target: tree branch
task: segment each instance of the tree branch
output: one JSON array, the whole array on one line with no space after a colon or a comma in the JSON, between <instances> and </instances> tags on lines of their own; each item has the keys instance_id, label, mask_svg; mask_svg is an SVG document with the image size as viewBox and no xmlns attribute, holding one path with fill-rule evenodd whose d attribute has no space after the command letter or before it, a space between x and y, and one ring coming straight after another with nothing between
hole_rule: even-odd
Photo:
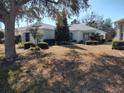
<instances>
[{"instance_id":1,"label":"tree branch","mask_svg":"<svg viewBox=\"0 0 124 93\"><path fill-rule=\"evenodd\" d=\"M55 4L59 4L60 2L60 0L57 1L53 0L46 0L46 2L54 3Z\"/></svg>"},{"instance_id":2,"label":"tree branch","mask_svg":"<svg viewBox=\"0 0 124 93\"><path fill-rule=\"evenodd\" d=\"M32 0L21 0L16 2L18 3L16 4L20 5L20 6L25 4L29 2L30 1ZM57 1L53 0L40 0L43 1L47 3L49 3L47 2L57 4L61 1L59 0Z\"/></svg>"},{"instance_id":3,"label":"tree branch","mask_svg":"<svg viewBox=\"0 0 124 93\"><path fill-rule=\"evenodd\" d=\"M0 1L0 15L4 16L8 13L7 12L4 5L2 1Z\"/></svg>"},{"instance_id":4,"label":"tree branch","mask_svg":"<svg viewBox=\"0 0 124 93\"><path fill-rule=\"evenodd\" d=\"M21 6L29 2L30 1L32 0L19 0L17 1L16 1L19 6Z\"/></svg>"}]
</instances>

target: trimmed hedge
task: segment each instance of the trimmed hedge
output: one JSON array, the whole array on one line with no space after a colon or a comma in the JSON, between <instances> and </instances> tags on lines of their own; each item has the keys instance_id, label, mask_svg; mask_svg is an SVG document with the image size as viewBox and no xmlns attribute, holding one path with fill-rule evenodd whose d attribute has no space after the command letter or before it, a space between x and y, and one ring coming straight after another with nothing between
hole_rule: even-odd
<instances>
[{"instance_id":1,"label":"trimmed hedge","mask_svg":"<svg viewBox=\"0 0 124 93\"><path fill-rule=\"evenodd\" d=\"M104 44L105 43L105 39L101 39L100 41L99 39L99 44Z\"/></svg>"},{"instance_id":2,"label":"trimmed hedge","mask_svg":"<svg viewBox=\"0 0 124 93\"><path fill-rule=\"evenodd\" d=\"M0 40L0 44L3 44L4 42L4 40Z\"/></svg>"},{"instance_id":3,"label":"trimmed hedge","mask_svg":"<svg viewBox=\"0 0 124 93\"><path fill-rule=\"evenodd\" d=\"M40 47L36 46L34 47L30 47L30 50L33 51L40 51Z\"/></svg>"},{"instance_id":4,"label":"trimmed hedge","mask_svg":"<svg viewBox=\"0 0 124 93\"><path fill-rule=\"evenodd\" d=\"M112 49L124 49L124 41L120 40L116 40L112 41Z\"/></svg>"},{"instance_id":5,"label":"trimmed hedge","mask_svg":"<svg viewBox=\"0 0 124 93\"><path fill-rule=\"evenodd\" d=\"M0 40L1 42L4 37L4 32L0 31Z\"/></svg>"},{"instance_id":6,"label":"trimmed hedge","mask_svg":"<svg viewBox=\"0 0 124 93\"><path fill-rule=\"evenodd\" d=\"M69 42L57 42L57 45L71 45L73 43Z\"/></svg>"},{"instance_id":7,"label":"trimmed hedge","mask_svg":"<svg viewBox=\"0 0 124 93\"><path fill-rule=\"evenodd\" d=\"M96 45L100 43L97 41L86 41L85 44L88 45Z\"/></svg>"},{"instance_id":8,"label":"trimmed hedge","mask_svg":"<svg viewBox=\"0 0 124 93\"><path fill-rule=\"evenodd\" d=\"M17 35L16 37L15 35L15 42L16 44L21 43L21 35Z\"/></svg>"},{"instance_id":9,"label":"trimmed hedge","mask_svg":"<svg viewBox=\"0 0 124 93\"><path fill-rule=\"evenodd\" d=\"M24 44L22 43L18 43L18 47L19 49L24 48Z\"/></svg>"},{"instance_id":10,"label":"trimmed hedge","mask_svg":"<svg viewBox=\"0 0 124 93\"><path fill-rule=\"evenodd\" d=\"M44 42L48 43L50 45L55 45L55 41L56 43L55 39L45 39Z\"/></svg>"},{"instance_id":11,"label":"trimmed hedge","mask_svg":"<svg viewBox=\"0 0 124 93\"><path fill-rule=\"evenodd\" d=\"M70 40L70 42L77 42L77 40Z\"/></svg>"},{"instance_id":12,"label":"trimmed hedge","mask_svg":"<svg viewBox=\"0 0 124 93\"><path fill-rule=\"evenodd\" d=\"M48 43L44 42L40 42L42 43L38 43L38 46L42 49L49 49Z\"/></svg>"},{"instance_id":13,"label":"trimmed hedge","mask_svg":"<svg viewBox=\"0 0 124 93\"><path fill-rule=\"evenodd\" d=\"M84 44L84 41L82 40L77 43L79 44Z\"/></svg>"},{"instance_id":14,"label":"trimmed hedge","mask_svg":"<svg viewBox=\"0 0 124 93\"><path fill-rule=\"evenodd\" d=\"M29 49L31 47L35 47L35 44L34 44L30 42L26 42L25 44L24 42L24 49Z\"/></svg>"}]
</instances>

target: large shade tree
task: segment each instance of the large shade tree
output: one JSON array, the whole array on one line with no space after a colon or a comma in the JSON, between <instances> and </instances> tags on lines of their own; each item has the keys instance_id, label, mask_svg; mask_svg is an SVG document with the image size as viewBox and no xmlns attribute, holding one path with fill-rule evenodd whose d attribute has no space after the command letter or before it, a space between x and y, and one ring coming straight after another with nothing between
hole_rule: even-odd
<instances>
[{"instance_id":1,"label":"large shade tree","mask_svg":"<svg viewBox=\"0 0 124 93\"><path fill-rule=\"evenodd\" d=\"M57 43L68 42L69 42L70 38L70 33L68 24L67 19L66 13L64 9L62 12L63 13L58 14L57 17L56 24L56 28L55 33L56 31L55 36Z\"/></svg>"},{"instance_id":2,"label":"large shade tree","mask_svg":"<svg viewBox=\"0 0 124 93\"><path fill-rule=\"evenodd\" d=\"M12 58L16 57L15 42L14 36L15 30L15 21L20 18L28 18L29 20L33 20L31 19L42 17L43 15L48 16L55 18L57 12L62 10L62 9L66 7L67 11L68 14L70 15L79 14L80 9L83 9L88 7L88 0L0 0L0 21L4 23L5 27L5 54L6 58Z\"/></svg>"}]
</instances>

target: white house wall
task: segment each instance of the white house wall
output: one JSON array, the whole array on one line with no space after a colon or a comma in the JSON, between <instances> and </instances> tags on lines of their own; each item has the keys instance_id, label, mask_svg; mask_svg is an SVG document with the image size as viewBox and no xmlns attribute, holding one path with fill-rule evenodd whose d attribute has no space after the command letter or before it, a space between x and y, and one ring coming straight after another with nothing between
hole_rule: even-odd
<instances>
[{"instance_id":1,"label":"white house wall","mask_svg":"<svg viewBox=\"0 0 124 93\"><path fill-rule=\"evenodd\" d=\"M40 34L44 35L42 36L42 40L49 39L55 39L55 31L50 30L52 31L41 30L43 31L39 30ZM30 33L28 32L24 32L21 36L23 44L25 41L26 43L25 37L26 39L25 35L26 33ZM30 41L29 42L35 43L35 41L31 33L30 34Z\"/></svg>"},{"instance_id":2,"label":"white house wall","mask_svg":"<svg viewBox=\"0 0 124 93\"><path fill-rule=\"evenodd\" d=\"M23 34L25 33L21 34L21 39L23 44L25 41L25 34Z\"/></svg>"},{"instance_id":3,"label":"white house wall","mask_svg":"<svg viewBox=\"0 0 124 93\"><path fill-rule=\"evenodd\" d=\"M55 39L55 31L44 31L43 35L43 39Z\"/></svg>"},{"instance_id":4,"label":"white house wall","mask_svg":"<svg viewBox=\"0 0 124 93\"><path fill-rule=\"evenodd\" d=\"M123 41L124 39L124 24L122 28L123 34Z\"/></svg>"},{"instance_id":5,"label":"white house wall","mask_svg":"<svg viewBox=\"0 0 124 93\"><path fill-rule=\"evenodd\" d=\"M116 35L115 39L119 40L120 38L120 29L118 27L116 31Z\"/></svg>"},{"instance_id":6,"label":"white house wall","mask_svg":"<svg viewBox=\"0 0 124 93\"><path fill-rule=\"evenodd\" d=\"M79 43L82 39L83 40L82 36L83 37L82 35L84 34L80 31L78 31L78 41Z\"/></svg>"},{"instance_id":7,"label":"white house wall","mask_svg":"<svg viewBox=\"0 0 124 93\"><path fill-rule=\"evenodd\" d=\"M72 34L72 39L77 41L78 43L79 40L78 35L79 37L79 32L77 31L70 31Z\"/></svg>"},{"instance_id":8,"label":"white house wall","mask_svg":"<svg viewBox=\"0 0 124 93\"><path fill-rule=\"evenodd\" d=\"M119 40L120 38L120 27L118 26L116 31L116 35L115 39ZM124 24L122 28L123 34L123 41L124 39Z\"/></svg>"},{"instance_id":9,"label":"white house wall","mask_svg":"<svg viewBox=\"0 0 124 93\"><path fill-rule=\"evenodd\" d=\"M21 36L23 44L25 41L26 43L26 39L25 34L27 33L29 32L27 32L25 33L24 32ZM35 43L35 41L31 33L30 32L30 37L28 38L30 38L29 42Z\"/></svg>"}]
</instances>

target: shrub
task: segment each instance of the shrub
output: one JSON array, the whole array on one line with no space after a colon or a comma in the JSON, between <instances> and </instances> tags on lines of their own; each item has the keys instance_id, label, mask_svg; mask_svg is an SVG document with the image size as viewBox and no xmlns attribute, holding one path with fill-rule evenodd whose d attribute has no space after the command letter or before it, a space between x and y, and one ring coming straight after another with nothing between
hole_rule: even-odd
<instances>
[{"instance_id":1,"label":"shrub","mask_svg":"<svg viewBox=\"0 0 124 93\"><path fill-rule=\"evenodd\" d=\"M55 39L45 39L44 42L48 43L50 45L55 45Z\"/></svg>"},{"instance_id":2,"label":"shrub","mask_svg":"<svg viewBox=\"0 0 124 93\"><path fill-rule=\"evenodd\" d=\"M2 40L4 38L4 34L1 30L0 33L0 43L3 43Z\"/></svg>"},{"instance_id":3,"label":"shrub","mask_svg":"<svg viewBox=\"0 0 124 93\"><path fill-rule=\"evenodd\" d=\"M22 43L18 43L18 48L24 48L24 44Z\"/></svg>"},{"instance_id":4,"label":"shrub","mask_svg":"<svg viewBox=\"0 0 124 93\"><path fill-rule=\"evenodd\" d=\"M95 45L99 44L99 42L97 41L88 40L90 41L86 41L85 44L88 45Z\"/></svg>"},{"instance_id":5,"label":"shrub","mask_svg":"<svg viewBox=\"0 0 124 93\"><path fill-rule=\"evenodd\" d=\"M105 39L103 39L103 36L98 33L93 33L90 37L91 40L94 41L98 41L99 43L97 44L101 44L105 43Z\"/></svg>"},{"instance_id":6,"label":"shrub","mask_svg":"<svg viewBox=\"0 0 124 93\"><path fill-rule=\"evenodd\" d=\"M4 39L1 39L0 42L0 44L3 44L4 43Z\"/></svg>"},{"instance_id":7,"label":"shrub","mask_svg":"<svg viewBox=\"0 0 124 93\"><path fill-rule=\"evenodd\" d=\"M34 44L30 42L26 42L24 45L24 49L29 49L31 47L35 47L35 44Z\"/></svg>"},{"instance_id":8,"label":"shrub","mask_svg":"<svg viewBox=\"0 0 124 93\"><path fill-rule=\"evenodd\" d=\"M33 51L40 51L40 47L36 46L34 47L30 47L30 50Z\"/></svg>"},{"instance_id":9,"label":"shrub","mask_svg":"<svg viewBox=\"0 0 124 93\"><path fill-rule=\"evenodd\" d=\"M42 49L48 49L49 48L48 43L44 42L40 42L42 43L38 43L38 46Z\"/></svg>"},{"instance_id":10,"label":"shrub","mask_svg":"<svg viewBox=\"0 0 124 93\"><path fill-rule=\"evenodd\" d=\"M70 40L70 42L78 42L75 40Z\"/></svg>"},{"instance_id":11,"label":"shrub","mask_svg":"<svg viewBox=\"0 0 124 93\"><path fill-rule=\"evenodd\" d=\"M101 39L100 41L99 39L99 44L104 44L105 43L105 39Z\"/></svg>"},{"instance_id":12,"label":"shrub","mask_svg":"<svg viewBox=\"0 0 124 93\"><path fill-rule=\"evenodd\" d=\"M124 49L124 41L120 40L113 40L112 43L112 49Z\"/></svg>"},{"instance_id":13,"label":"shrub","mask_svg":"<svg viewBox=\"0 0 124 93\"><path fill-rule=\"evenodd\" d=\"M21 42L21 35L17 35L16 37L15 35L15 43L17 44Z\"/></svg>"},{"instance_id":14,"label":"shrub","mask_svg":"<svg viewBox=\"0 0 124 93\"><path fill-rule=\"evenodd\" d=\"M71 45L73 43L67 42L57 42L58 45Z\"/></svg>"},{"instance_id":15,"label":"shrub","mask_svg":"<svg viewBox=\"0 0 124 93\"><path fill-rule=\"evenodd\" d=\"M84 44L84 41L82 40L77 43L79 44Z\"/></svg>"}]
</instances>

